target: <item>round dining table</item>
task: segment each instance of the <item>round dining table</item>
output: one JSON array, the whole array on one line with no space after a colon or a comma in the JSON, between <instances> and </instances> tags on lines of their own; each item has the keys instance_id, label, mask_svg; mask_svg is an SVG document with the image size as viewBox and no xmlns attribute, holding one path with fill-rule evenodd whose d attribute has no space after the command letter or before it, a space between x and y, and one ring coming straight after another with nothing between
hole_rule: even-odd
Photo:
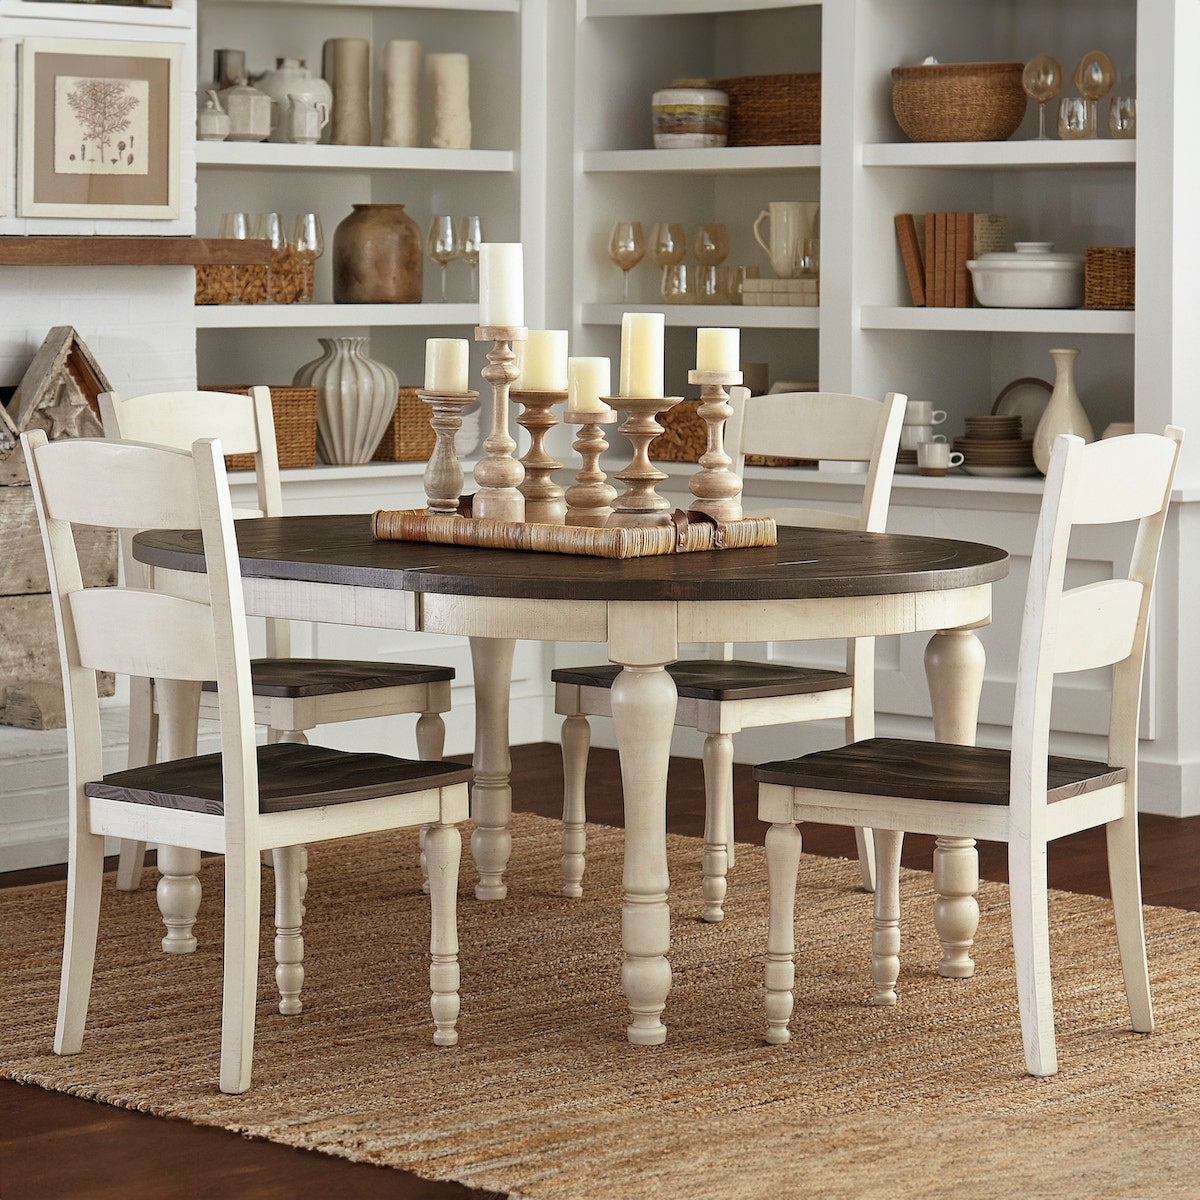
<instances>
[{"instance_id":1,"label":"round dining table","mask_svg":"<svg viewBox=\"0 0 1200 1200\"><path fill-rule=\"evenodd\" d=\"M606 644L610 661L624 668L611 691L625 805L621 981L631 1014L627 1037L640 1045L665 1041L664 1011L671 983L666 820L667 773L677 694L667 667L683 643L743 643L932 633L924 657L937 739L973 742L985 660L975 629L991 620L991 585L1008 573L1008 554L991 545L919 536L780 527L775 546L617 559L374 539L369 514L247 519L236 524L246 610L252 615L464 636L471 640L476 716L471 848L479 877L475 895L482 900L505 898L511 804L508 705L515 639ZM967 953L978 918L971 882L972 842L948 842L940 878L935 864L937 928L949 974L969 974ZM185 595L205 595L203 548L198 530L156 530L136 535L133 555L153 568L154 586Z\"/></svg>"}]
</instances>

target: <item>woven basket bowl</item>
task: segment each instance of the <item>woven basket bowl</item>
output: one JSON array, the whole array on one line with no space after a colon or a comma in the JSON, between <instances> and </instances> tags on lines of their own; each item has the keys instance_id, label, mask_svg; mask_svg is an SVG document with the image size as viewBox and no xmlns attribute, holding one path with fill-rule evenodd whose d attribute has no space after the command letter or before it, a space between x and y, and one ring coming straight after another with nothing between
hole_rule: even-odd
<instances>
[{"instance_id":1,"label":"woven basket bowl","mask_svg":"<svg viewBox=\"0 0 1200 1200\"><path fill-rule=\"evenodd\" d=\"M902 130L915 142L978 141L1006 141L1019 126L1024 116L1027 99L1022 86L1023 64L1018 62L986 62L982 63L940 64L893 68L893 112Z\"/></svg>"}]
</instances>

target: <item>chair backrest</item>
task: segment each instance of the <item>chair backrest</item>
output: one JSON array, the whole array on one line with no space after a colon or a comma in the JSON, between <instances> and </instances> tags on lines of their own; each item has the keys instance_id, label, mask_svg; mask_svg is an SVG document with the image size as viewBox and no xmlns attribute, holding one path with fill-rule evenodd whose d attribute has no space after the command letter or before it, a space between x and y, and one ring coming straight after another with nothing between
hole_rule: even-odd
<instances>
[{"instance_id":1,"label":"chair backrest","mask_svg":"<svg viewBox=\"0 0 1200 1200\"><path fill-rule=\"evenodd\" d=\"M50 444L40 429L21 436L45 548L62 665L69 739L72 800L81 804L83 785L104 775L96 671L110 671L135 677L217 681L220 707L227 841L237 839L258 816L257 783L248 640L231 505L220 441L198 440L191 451L97 439L64 439ZM134 586L84 587L72 529L73 525L97 526L123 531L166 527L200 529L204 543L209 601L180 598Z\"/></svg>"},{"instance_id":2,"label":"chair backrest","mask_svg":"<svg viewBox=\"0 0 1200 1200\"><path fill-rule=\"evenodd\" d=\"M817 509L787 509L772 512L781 523L873 531L885 528L907 396L891 392L881 401L854 395L825 392L794 392L752 397L746 401L737 454L730 450L736 473L743 474L747 454L803 459L865 463L864 485L858 514L854 516Z\"/></svg>"},{"instance_id":3,"label":"chair backrest","mask_svg":"<svg viewBox=\"0 0 1200 1200\"><path fill-rule=\"evenodd\" d=\"M1134 434L1086 444L1077 436L1061 435L1053 446L1031 561L1018 663L1013 732L1012 795L1032 795L1035 822L1044 810L1052 691L1055 674L1113 666L1107 762L1127 769L1135 782L1141 685L1149 612L1165 522L1183 431L1169 426L1164 435ZM1074 526L1132 524L1138 522L1127 575L1064 590L1071 531ZM1137 789L1131 786L1127 793L1132 805Z\"/></svg>"}]
</instances>

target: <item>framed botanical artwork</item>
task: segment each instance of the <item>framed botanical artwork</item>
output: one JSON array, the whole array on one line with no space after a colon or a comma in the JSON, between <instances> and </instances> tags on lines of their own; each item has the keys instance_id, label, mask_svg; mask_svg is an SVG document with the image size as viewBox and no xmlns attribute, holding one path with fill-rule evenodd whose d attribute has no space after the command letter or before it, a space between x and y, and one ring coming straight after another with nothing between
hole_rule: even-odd
<instances>
[{"instance_id":1,"label":"framed botanical artwork","mask_svg":"<svg viewBox=\"0 0 1200 1200\"><path fill-rule=\"evenodd\" d=\"M20 216L167 219L179 217L179 143L181 46L171 44L26 38L21 47L18 93L19 106Z\"/></svg>"}]
</instances>

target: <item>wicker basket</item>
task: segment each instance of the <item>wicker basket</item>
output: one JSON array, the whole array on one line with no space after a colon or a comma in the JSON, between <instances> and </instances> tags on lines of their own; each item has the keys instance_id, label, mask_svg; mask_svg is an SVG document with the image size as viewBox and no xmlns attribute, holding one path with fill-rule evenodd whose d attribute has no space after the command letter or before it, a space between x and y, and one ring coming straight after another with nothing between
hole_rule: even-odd
<instances>
[{"instance_id":1,"label":"wicker basket","mask_svg":"<svg viewBox=\"0 0 1200 1200\"><path fill-rule=\"evenodd\" d=\"M725 92L730 99L728 146L801 145L818 145L821 139L821 77L819 73L808 74L779 74L729 78L711 81L711 85Z\"/></svg>"},{"instance_id":2,"label":"wicker basket","mask_svg":"<svg viewBox=\"0 0 1200 1200\"><path fill-rule=\"evenodd\" d=\"M1085 255L1085 309L1133 310L1135 306L1135 249L1131 247L1087 247Z\"/></svg>"},{"instance_id":3,"label":"wicker basket","mask_svg":"<svg viewBox=\"0 0 1200 1200\"><path fill-rule=\"evenodd\" d=\"M430 421L430 406L418 397L418 387L402 386L399 390L398 402L390 424L373 456L373 460L394 462L425 461L431 456L436 440Z\"/></svg>"},{"instance_id":4,"label":"wicker basket","mask_svg":"<svg viewBox=\"0 0 1200 1200\"><path fill-rule=\"evenodd\" d=\"M314 466L316 453L317 407L317 389L313 387L272 386L270 390L279 464L280 468L305 468ZM225 455L226 470L231 471L254 470L254 456L250 454ZM209 386L202 389L244 395L250 394L247 386Z\"/></svg>"},{"instance_id":5,"label":"wicker basket","mask_svg":"<svg viewBox=\"0 0 1200 1200\"><path fill-rule=\"evenodd\" d=\"M656 418L665 431L651 442L649 453L651 460L696 463L707 448L707 425L698 414L698 401L692 400L678 404ZM816 461L762 455L746 455L746 466L813 466Z\"/></svg>"},{"instance_id":6,"label":"wicker basket","mask_svg":"<svg viewBox=\"0 0 1200 1200\"><path fill-rule=\"evenodd\" d=\"M1022 85L1023 63L985 62L981 63L937 64L893 68L893 112L902 130L914 142L983 141L1007 140L1020 125L1025 113L1027 98Z\"/></svg>"}]
</instances>

